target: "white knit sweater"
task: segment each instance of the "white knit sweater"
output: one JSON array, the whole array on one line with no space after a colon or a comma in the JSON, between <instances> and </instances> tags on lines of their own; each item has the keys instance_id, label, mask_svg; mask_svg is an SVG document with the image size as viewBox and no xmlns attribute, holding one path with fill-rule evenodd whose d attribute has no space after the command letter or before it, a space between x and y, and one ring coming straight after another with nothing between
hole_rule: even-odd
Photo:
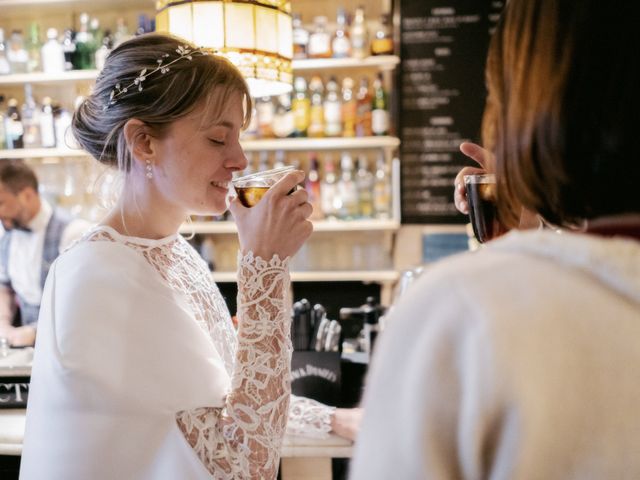
<instances>
[{"instance_id":1,"label":"white knit sweater","mask_svg":"<svg viewBox=\"0 0 640 480\"><path fill-rule=\"evenodd\" d=\"M640 479L640 242L575 234L543 232L513 233L479 251L433 265L412 287L395 310L377 349L365 396L365 413L351 472L352 480L411 479Z\"/></svg>"}]
</instances>

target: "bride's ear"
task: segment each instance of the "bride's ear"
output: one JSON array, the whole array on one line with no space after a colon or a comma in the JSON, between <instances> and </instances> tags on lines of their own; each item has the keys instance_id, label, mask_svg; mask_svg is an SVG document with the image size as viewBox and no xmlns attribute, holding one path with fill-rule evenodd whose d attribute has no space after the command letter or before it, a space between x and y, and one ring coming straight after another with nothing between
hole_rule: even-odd
<instances>
[{"instance_id":1,"label":"bride's ear","mask_svg":"<svg viewBox=\"0 0 640 480\"><path fill-rule=\"evenodd\" d=\"M127 121L123 130L127 147L131 154L132 161L137 161L143 163L149 162L154 163L156 155L154 142L154 138L151 133L151 127L140 120L134 118Z\"/></svg>"}]
</instances>

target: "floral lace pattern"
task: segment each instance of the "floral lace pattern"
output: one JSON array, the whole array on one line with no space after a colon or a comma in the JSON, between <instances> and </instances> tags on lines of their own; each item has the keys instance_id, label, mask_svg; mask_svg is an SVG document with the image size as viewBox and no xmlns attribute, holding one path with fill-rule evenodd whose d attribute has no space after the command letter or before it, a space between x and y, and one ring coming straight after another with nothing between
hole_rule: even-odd
<instances>
[{"instance_id":1,"label":"floral lace pattern","mask_svg":"<svg viewBox=\"0 0 640 480\"><path fill-rule=\"evenodd\" d=\"M87 234L82 240L119 242L141 253L173 290L184 294L188 300L196 321L206 332L220 354L232 381L232 388L224 409L207 407L176 413L179 428L200 459L215 479L261 478L275 478L278 466L280 444L286 426L290 433L316 437L325 436L330 430L330 417L333 409L308 399L290 396L290 367L291 347L288 333L290 328L288 260L281 260L276 256L268 262L251 254L238 258L238 309L239 327L236 335L225 301L211 278L207 265L193 248L180 236L164 241L149 241L122 236L104 227L98 227Z\"/></svg>"},{"instance_id":2,"label":"floral lace pattern","mask_svg":"<svg viewBox=\"0 0 640 480\"><path fill-rule=\"evenodd\" d=\"M314 438L325 438L331 431L331 417L336 408L329 407L312 399L291 395L291 401L287 426L287 433L293 435L297 435Z\"/></svg>"}]
</instances>

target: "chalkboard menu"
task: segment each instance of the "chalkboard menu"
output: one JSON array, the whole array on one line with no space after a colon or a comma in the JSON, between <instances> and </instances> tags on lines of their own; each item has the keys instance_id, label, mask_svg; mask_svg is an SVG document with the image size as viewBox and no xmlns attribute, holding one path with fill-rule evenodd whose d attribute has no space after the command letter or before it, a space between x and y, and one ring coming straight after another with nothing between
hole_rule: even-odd
<instances>
[{"instance_id":1,"label":"chalkboard menu","mask_svg":"<svg viewBox=\"0 0 640 480\"><path fill-rule=\"evenodd\" d=\"M453 180L462 166L473 164L459 152L459 145L464 140L479 141L481 121L486 97L484 71L490 35L506 2L493 0L400 0L401 30L400 109L399 120L401 143L402 199L402 223L467 223L467 218L456 211L453 201Z\"/></svg>"}]
</instances>

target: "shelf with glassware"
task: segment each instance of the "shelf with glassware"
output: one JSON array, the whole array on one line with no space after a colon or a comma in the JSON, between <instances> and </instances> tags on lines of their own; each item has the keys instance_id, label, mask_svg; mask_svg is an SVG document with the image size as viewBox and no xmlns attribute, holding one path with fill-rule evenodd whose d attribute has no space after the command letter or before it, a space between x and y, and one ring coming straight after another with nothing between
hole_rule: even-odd
<instances>
[{"instance_id":1,"label":"shelf with glassware","mask_svg":"<svg viewBox=\"0 0 640 480\"><path fill-rule=\"evenodd\" d=\"M362 59L348 58L308 59L293 60L292 64L294 73L299 72L303 74L309 71L315 71L347 69L366 69L386 71L395 69L401 60L393 54L384 56L373 56ZM21 85L26 83L39 84L58 84L95 81L99 74L99 70L91 69L89 70L72 70L53 73L38 72L28 73L17 73L0 75L0 86Z\"/></svg>"},{"instance_id":2,"label":"shelf with glassware","mask_svg":"<svg viewBox=\"0 0 640 480\"><path fill-rule=\"evenodd\" d=\"M398 138L389 136L372 136L370 137L360 137L346 138L342 137L328 138L297 138L254 140L246 140L241 142L244 152L281 151L312 151L380 149L396 149L400 143ZM89 157L88 153L82 149L62 148L19 148L0 150L0 159L36 159L72 157Z\"/></svg>"}]
</instances>

